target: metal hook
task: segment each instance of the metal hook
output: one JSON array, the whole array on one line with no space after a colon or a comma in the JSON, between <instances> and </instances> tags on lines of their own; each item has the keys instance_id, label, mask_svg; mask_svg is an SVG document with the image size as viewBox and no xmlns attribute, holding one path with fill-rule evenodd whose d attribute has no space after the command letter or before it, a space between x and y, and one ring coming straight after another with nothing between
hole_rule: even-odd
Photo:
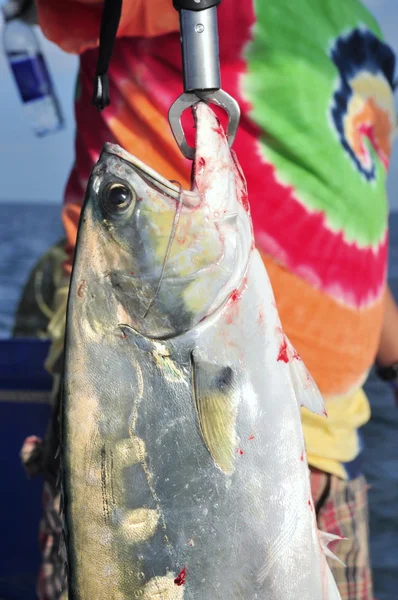
<instances>
[{"instance_id":1,"label":"metal hook","mask_svg":"<svg viewBox=\"0 0 398 600\"><path fill-rule=\"evenodd\" d=\"M184 156L189 159L193 160L195 155L195 148L188 145L182 126L181 117L184 111L201 101L218 105L225 110L228 116L228 124L226 133L229 146L231 147L235 139L240 119L240 108L236 100L224 91L220 90L199 91L183 93L171 106L169 112L169 123L176 142Z\"/></svg>"}]
</instances>

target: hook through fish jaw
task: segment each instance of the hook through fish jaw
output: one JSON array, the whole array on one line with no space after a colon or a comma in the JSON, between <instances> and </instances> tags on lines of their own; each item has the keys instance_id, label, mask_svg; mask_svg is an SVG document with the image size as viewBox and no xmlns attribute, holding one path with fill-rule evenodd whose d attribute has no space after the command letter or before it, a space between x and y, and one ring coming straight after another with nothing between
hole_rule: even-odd
<instances>
[{"instance_id":1,"label":"hook through fish jaw","mask_svg":"<svg viewBox=\"0 0 398 600\"><path fill-rule=\"evenodd\" d=\"M195 154L195 148L190 146L187 142L181 121L182 114L189 108L201 101L204 101L209 104L213 103L225 110L228 116L228 124L226 133L229 146L233 146L239 124L240 118L240 107L236 100L224 91L220 89L216 90L195 90L195 92L187 92L182 94L171 106L169 112L169 123L176 142L184 156L193 161Z\"/></svg>"},{"instance_id":2,"label":"hook through fish jaw","mask_svg":"<svg viewBox=\"0 0 398 600\"><path fill-rule=\"evenodd\" d=\"M200 101L217 104L227 112L228 116L227 139L231 147L235 138L240 118L240 109L238 104L234 99L221 89L217 11L218 6L222 0L173 0L174 6L179 13L184 93L174 102L169 111L169 121L172 132L183 155L187 158L193 160L195 155L195 148L188 146L181 122L181 116L186 109L193 106Z\"/></svg>"}]
</instances>

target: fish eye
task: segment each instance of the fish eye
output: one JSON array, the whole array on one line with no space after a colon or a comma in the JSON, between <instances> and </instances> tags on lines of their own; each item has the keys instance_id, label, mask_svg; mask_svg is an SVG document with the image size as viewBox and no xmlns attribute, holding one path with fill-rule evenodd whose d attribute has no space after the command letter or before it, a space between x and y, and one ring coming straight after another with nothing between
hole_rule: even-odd
<instances>
[{"instance_id":1,"label":"fish eye","mask_svg":"<svg viewBox=\"0 0 398 600\"><path fill-rule=\"evenodd\" d=\"M135 195L131 188L124 184L120 183L109 183L102 192L102 199L104 207L108 213L115 214L120 214L125 212L131 205L135 199Z\"/></svg>"}]
</instances>

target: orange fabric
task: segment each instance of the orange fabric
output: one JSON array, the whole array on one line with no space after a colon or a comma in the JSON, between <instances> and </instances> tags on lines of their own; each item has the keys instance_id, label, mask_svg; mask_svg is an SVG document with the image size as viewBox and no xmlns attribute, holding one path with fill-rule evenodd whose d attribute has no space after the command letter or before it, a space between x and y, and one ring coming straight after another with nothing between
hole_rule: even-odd
<instances>
[{"instance_id":1,"label":"orange fabric","mask_svg":"<svg viewBox=\"0 0 398 600\"><path fill-rule=\"evenodd\" d=\"M362 310L353 310L341 304L288 271L268 256L262 255L263 260L272 284L279 313L283 328L300 355L324 396L336 396L347 393L348 389L356 390L363 382L358 382L358 373L366 373L372 363L376 354L379 341L384 305L384 296L374 304ZM342 365L342 351L344 356L344 365ZM356 334L353 342L353 330Z\"/></svg>"},{"instance_id":2,"label":"orange fabric","mask_svg":"<svg viewBox=\"0 0 398 600\"><path fill-rule=\"evenodd\" d=\"M183 187L190 188L189 171L182 161L181 153L173 137L167 120L161 109L153 102L146 89L133 79L119 82L119 90L125 101L118 106L113 115L108 117L107 124L113 135L126 150L136 156L168 179L179 181Z\"/></svg>"},{"instance_id":3,"label":"orange fabric","mask_svg":"<svg viewBox=\"0 0 398 600\"><path fill-rule=\"evenodd\" d=\"M58 45L66 52L79 54L88 48L97 46L102 10L102 0L36 0L38 9L38 18L40 27L47 38ZM173 7L171 0L124 0L120 25L118 31L118 37L130 36L135 37L152 37L173 32L179 30L178 13ZM161 13L162 18L158 18Z\"/></svg>"}]
</instances>

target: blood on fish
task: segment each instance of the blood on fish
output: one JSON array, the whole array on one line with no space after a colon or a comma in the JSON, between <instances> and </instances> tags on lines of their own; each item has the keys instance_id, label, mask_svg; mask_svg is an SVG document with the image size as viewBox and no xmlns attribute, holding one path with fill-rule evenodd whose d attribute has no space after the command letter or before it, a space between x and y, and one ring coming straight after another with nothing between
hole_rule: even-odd
<instances>
[{"instance_id":1,"label":"blood on fish","mask_svg":"<svg viewBox=\"0 0 398 600\"><path fill-rule=\"evenodd\" d=\"M227 323L229 324L233 323L234 319L238 315L236 308L237 302L241 297L247 286L247 278L245 278L242 283L239 289L237 288L232 291L229 299L228 308L228 313L226 320Z\"/></svg>"},{"instance_id":2,"label":"blood on fish","mask_svg":"<svg viewBox=\"0 0 398 600\"><path fill-rule=\"evenodd\" d=\"M177 576L174 580L174 583L179 586L184 585L186 582L186 567L184 567Z\"/></svg>"},{"instance_id":3,"label":"blood on fish","mask_svg":"<svg viewBox=\"0 0 398 600\"><path fill-rule=\"evenodd\" d=\"M245 290L247 286L247 277L245 277L239 289L237 288L231 293L231 297L230 299L234 302L240 298Z\"/></svg>"},{"instance_id":4,"label":"blood on fish","mask_svg":"<svg viewBox=\"0 0 398 600\"><path fill-rule=\"evenodd\" d=\"M250 435L248 439L249 441L254 439L256 437L254 435Z\"/></svg>"},{"instance_id":5,"label":"blood on fish","mask_svg":"<svg viewBox=\"0 0 398 600\"><path fill-rule=\"evenodd\" d=\"M262 324L264 321L264 316L262 310L260 310L258 316L258 324Z\"/></svg>"},{"instance_id":6,"label":"blood on fish","mask_svg":"<svg viewBox=\"0 0 398 600\"><path fill-rule=\"evenodd\" d=\"M230 299L229 314L227 314L226 320L227 324L232 324L234 320L234 319L237 315L237 311L232 309L234 308L235 303L239 300L241 293L238 289L234 289L230 296Z\"/></svg>"},{"instance_id":7,"label":"blood on fish","mask_svg":"<svg viewBox=\"0 0 398 600\"><path fill-rule=\"evenodd\" d=\"M200 157L198 163L198 164L200 168L204 168L206 164L206 162L204 158L202 157Z\"/></svg>"},{"instance_id":8,"label":"blood on fish","mask_svg":"<svg viewBox=\"0 0 398 600\"><path fill-rule=\"evenodd\" d=\"M223 128L222 128L219 120L217 118L217 127L213 127L212 130L217 133L223 136L225 135Z\"/></svg>"},{"instance_id":9,"label":"blood on fish","mask_svg":"<svg viewBox=\"0 0 398 600\"><path fill-rule=\"evenodd\" d=\"M127 339L127 337L128 337L126 333L124 333L120 335L120 338L123 339Z\"/></svg>"},{"instance_id":10,"label":"blood on fish","mask_svg":"<svg viewBox=\"0 0 398 600\"><path fill-rule=\"evenodd\" d=\"M297 360L301 360L301 358L299 354L298 354L296 350L295 349L292 355L292 358Z\"/></svg>"},{"instance_id":11,"label":"blood on fish","mask_svg":"<svg viewBox=\"0 0 398 600\"><path fill-rule=\"evenodd\" d=\"M231 293L231 297L230 298L232 302L236 302L240 297L241 294L240 293L238 289L236 289Z\"/></svg>"},{"instance_id":12,"label":"blood on fish","mask_svg":"<svg viewBox=\"0 0 398 600\"><path fill-rule=\"evenodd\" d=\"M242 193L241 199L242 205L246 212L248 212L250 207L248 199L248 195L246 193Z\"/></svg>"},{"instance_id":13,"label":"blood on fish","mask_svg":"<svg viewBox=\"0 0 398 600\"><path fill-rule=\"evenodd\" d=\"M310 506L311 511L313 511L313 508L311 500L309 498L308 503L309 507Z\"/></svg>"},{"instance_id":14,"label":"blood on fish","mask_svg":"<svg viewBox=\"0 0 398 600\"><path fill-rule=\"evenodd\" d=\"M304 461L304 449L301 454L300 459L302 461Z\"/></svg>"},{"instance_id":15,"label":"blood on fish","mask_svg":"<svg viewBox=\"0 0 398 600\"><path fill-rule=\"evenodd\" d=\"M287 342L285 338L284 338L279 350L279 355L278 353L277 361L282 361L286 363L290 362L289 361L289 358L287 352Z\"/></svg>"},{"instance_id":16,"label":"blood on fish","mask_svg":"<svg viewBox=\"0 0 398 600\"><path fill-rule=\"evenodd\" d=\"M234 315L230 314L226 317L226 323L230 325L231 324L233 323L234 319Z\"/></svg>"},{"instance_id":17,"label":"blood on fish","mask_svg":"<svg viewBox=\"0 0 398 600\"><path fill-rule=\"evenodd\" d=\"M237 448L236 450L236 454L237 453L241 455L245 454L244 453L242 449Z\"/></svg>"}]
</instances>

